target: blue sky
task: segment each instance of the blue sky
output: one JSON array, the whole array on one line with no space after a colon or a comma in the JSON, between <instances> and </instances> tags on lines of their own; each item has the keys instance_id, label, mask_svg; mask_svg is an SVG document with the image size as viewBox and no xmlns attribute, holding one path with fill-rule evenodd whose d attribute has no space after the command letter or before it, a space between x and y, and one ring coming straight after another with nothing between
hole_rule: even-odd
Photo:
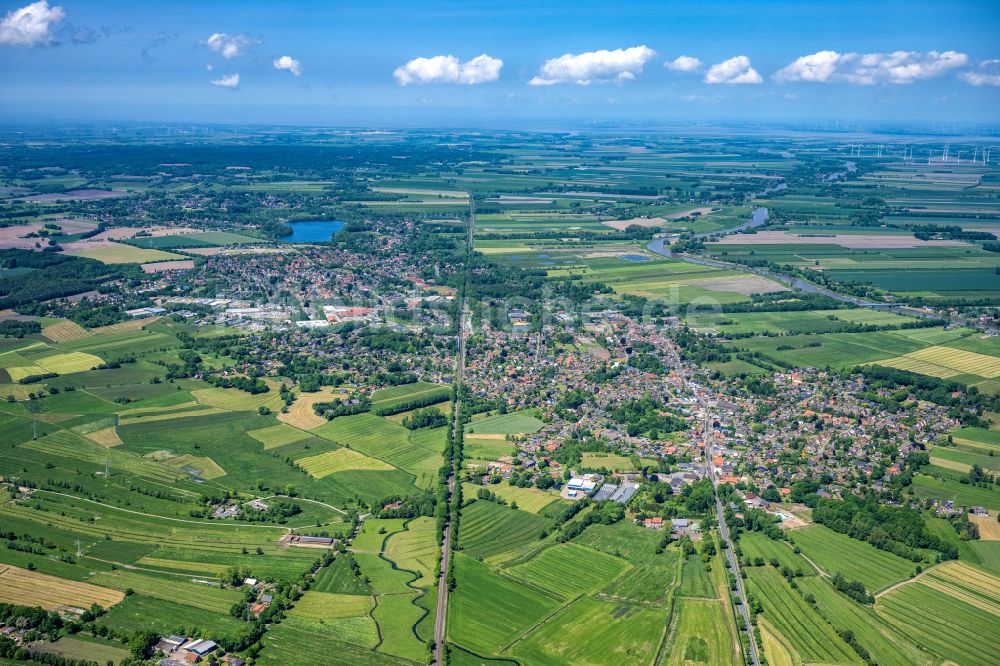
<instances>
[{"instance_id":1,"label":"blue sky","mask_svg":"<svg viewBox=\"0 0 1000 666\"><path fill-rule=\"evenodd\" d=\"M880 120L996 123L1000 118L1000 2L820 2L763 0L737 2L607 1L398 2L154 1L57 0L0 2L0 114L7 119L46 117L161 121L490 126L533 121L554 124L592 121L757 120Z\"/></svg>"}]
</instances>

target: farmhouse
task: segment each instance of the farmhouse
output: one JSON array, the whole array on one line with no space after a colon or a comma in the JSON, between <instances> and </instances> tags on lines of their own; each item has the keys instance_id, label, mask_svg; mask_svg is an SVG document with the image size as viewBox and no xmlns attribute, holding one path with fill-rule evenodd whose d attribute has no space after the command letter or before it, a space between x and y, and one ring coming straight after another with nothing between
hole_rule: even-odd
<instances>
[{"instance_id":1,"label":"farmhouse","mask_svg":"<svg viewBox=\"0 0 1000 666\"><path fill-rule=\"evenodd\" d=\"M173 635L167 637L161 638L159 642L155 645L155 649L166 654L170 654L177 650L182 645L187 642L187 638Z\"/></svg>"},{"instance_id":2,"label":"farmhouse","mask_svg":"<svg viewBox=\"0 0 1000 666\"><path fill-rule=\"evenodd\" d=\"M210 640L197 640L181 647L200 656L203 656L209 653L216 649L217 644Z\"/></svg>"}]
</instances>

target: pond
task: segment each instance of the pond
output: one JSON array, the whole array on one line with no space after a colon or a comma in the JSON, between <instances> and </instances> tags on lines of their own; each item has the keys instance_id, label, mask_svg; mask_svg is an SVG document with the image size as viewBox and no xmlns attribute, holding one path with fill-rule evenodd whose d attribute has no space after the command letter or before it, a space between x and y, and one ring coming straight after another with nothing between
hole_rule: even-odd
<instances>
[{"instance_id":1,"label":"pond","mask_svg":"<svg viewBox=\"0 0 1000 666\"><path fill-rule=\"evenodd\" d=\"M630 255L619 255L618 258L622 260L636 262L650 261L649 257L641 255Z\"/></svg>"},{"instance_id":2,"label":"pond","mask_svg":"<svg viewBox=\"0 0 1000 666\"><path fill-rule=\"evenodd\" d=\"M290 223L292 234L281 239L281 240L292 243L325 242L331 240L332 235L341 229L345 223L337 220L317 220L315 221L303 221Z\"/></svg>"}]
</instances>

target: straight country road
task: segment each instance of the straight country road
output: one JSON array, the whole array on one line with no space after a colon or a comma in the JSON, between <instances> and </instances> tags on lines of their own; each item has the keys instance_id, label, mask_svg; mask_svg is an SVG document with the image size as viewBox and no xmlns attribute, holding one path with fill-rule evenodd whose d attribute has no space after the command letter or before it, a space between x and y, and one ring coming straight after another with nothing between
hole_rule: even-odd
<instances>
[{"instance_id":1,"label":"straight country road","mask_svg":"<svg viewBox=\"0 0 1000 666\"><path fill-rule=\"evenodd\" d=\"M444 662L444 644L447 613L448 591L447 577L450 564L452 526L450 521L444 526L438 585L437 609L435 621L434 654L434 664L441 666ZM465 284L460 294L457 306L459 315L458 327L459 345L456 361L454 384L456 390L461 388L464 375L467 337L470 320L470 313L467 308L465 292L468 286L468 262L467 260ZM466 243L466 260L472 253L475 219L475 205L473 197L469 192L469 220ZM453 427L453 441L457 441L460 426L459 417L459 403L457 399L453 405L452 423ZM455 489L456 472L452 458L452 470L447 480L448 492L448 501L451 502Z\"/></svg>"},{"instance_id":2,"label":"straight country road","mask_svg":"<svg viewBox=\"0 0 1000 666\"><path fill-rule=\"evenodd\" d=\"M736 580L736 596L739 601L738 608L744 620L744 631L748 637L750 662L754 666L760 666L760 662L757 647L754 639L745 590L739 564L734 552L725 518L724 507L716 492L715 497L715 505L720 534L730 569ZM705 457L710 479L717 486L717 471L713 462L714 453L713 448L714 439L712 435L714 418L709 401L703 396L699 388L690 384L679 355L675 349L671 346L670 354L678 375L684 387L697 401L704 411L703 427L705 447Z\"/></svg>"}]
</instances>

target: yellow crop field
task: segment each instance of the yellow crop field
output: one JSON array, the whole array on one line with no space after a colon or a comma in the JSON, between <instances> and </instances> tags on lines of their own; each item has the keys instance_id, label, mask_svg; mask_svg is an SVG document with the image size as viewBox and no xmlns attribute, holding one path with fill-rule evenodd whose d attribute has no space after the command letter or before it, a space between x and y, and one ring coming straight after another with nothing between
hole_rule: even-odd
<instances>
[{"instance_id":1,"label":"yellow crop field","mask_svg":"<svg viewBox=\"0 0 1000 666\"><path fill-rule=\"evenodd\" d=\"M327 422L325 418L316 414L313 410L313 405L319 402L328 402L336 398L345 399L351 392L341 389L335 389L331 387L324 387L316 392L305 393L299 392L294 403L290 406L287 413L278 414L277 419L297 428L308 430L321 426Z\"/></svg>"},{"instance_id":2,"label":"yellow crop field","mask_svg":"<svg viewBox=\"0 0 1000 666\"><path fill-rule=\"evenodd\" d=\"M1000 377L1000 358L992 356L941 346L933 346L905 355L911 358L929 362L940 366L953 369L958 373L966 373L976 375L990 379Z\"/></svg>"},{"instance_id":3,"label":"yellow crop field","mask_svg":"<svg viewBox=\"0 0 1000 666\"><path fill-rule=\"evenodd\" d=\"M109 448L123 443L118 434L115 427L111 427L83 434L87 439L101 446Z\"/></svg>"},{"instance_id":4,"label":"yellow crop field","mask_svg":"<svg viewBox=\"0 0 1000 666\"><path fill-rule=\"evenodd\" d=\"M995 510L987 516L974 516L970 515L970 519L978 526L981 541L1000 541L1000 522L998 522Z\"/></svg>"},{"instance_id":5,"label":"yellow crop field","mask_svg":"<svg viewBox=\"0 0 1000 666\"><path fill-rule=\"evenodd\" d=\"M780 634L773 629L762 617L759 621L761 629L761 636L764 646L764 650L770 664L777 666L794 666L801 661L795 651Z\"/></svg>"},{"instance_id":6,"label":"yellow crop field","mask_svg":"<svg viewBox=\"0 0 1000 666\"><path fill-rule=\"evenodd\" d=\"M12 381L16 382L25 377L35 375L44 374L48 371L41 367L36 365L27 366L9 367L6 370Z\"/></svg>"},{"instance_id":7,"label":"yellow crop field","mask_svg":"<svg viewBox=\"0 0 1000 666\"><path fill-rule=\"evenodd\" d=\"M65 606L86 609L95 603L106 609L122 601L124 594L118 591L82 582L73 581L12 566L0 565L0 601L7 603L41 607L51 611Z\"/></svg>"},{"instance_id":8,"label":"yellow crop field","mask_svg":"<svg viewBox=\"0 0 1000 666\"><path fill-rule=\"evenodd\" d=\"M879 365L944 379L955 376L961 373L953 369L908 356L900 356L894 358L878 361L876 365Z\"/></svg>"},{"instance_id":9,"label":"yellow crop field","mask_svg":"<svg viewBox=\"0 0 1000 666\"><path fill-rule=\"evenodd\" d=\"M949 561L928 571L920 582L929 587L1000 617L1000 578L984 571L958 561Z\"/></svg>"},{"instance_id":10,"label":"yellow crop field","mask_svg":"<svg viewBox=\"0 0 1000 666\"><path fill-rule=\"evenodd\" d=\"M66 352L47 357L35 358L36 364L44 368L46 372L61 374L67 374L89 370L104 363L100 357L82 352Z\"/></svg>"},{"instance_id":11,"label":"yellow crop field","mask_svg":"<svg viewBox=\"0 0 1000 666\"><path fill-rule=\"evenodd\" d=\"M381 460L366 456L356 451L346 448L342 448L332 451L299 459L294 461L308 473L315 478L321 478L338 472L362 470L379 470L386 471L396 469L391 465Z\"/></svg>"},{"instance_id":12,"label":"yellow crop field","mask_svg":"<svg viewBox=\"0 0 1000 666\"><path fill-rule=\"evenodd\" d=\"M36 384L23 385L17 384L4 384L0 385L0 398L5 398L8 396L13 396L15 400L26 400L31 392L37 393L40 389L46 386L43 382Z\"/></svg>"},{"instance_id":13,"label":"yellow crop field","mask_svg":"<svg viewBox=\"0 0 1000 666\"><path fill-rule=\"evenodd\" d=\"M966 473L971 469L971 465L938 457L931 456L930 460L931 464L941 467L961 472Z\"/></svg>"},{"instance_id":14,"label":"yellow crop field","mask_svg":"<svg viewBox=\"0 0 1000 666\"><path fill-rule=\"evenodd\" d=\"M182 455L165 460L164 463L172 467L183 470L186 468L192 468L198 470L198 476L204 479L210 480L226 475L225 470L209 457L197 457L189 455Z\"/></svg>"},{"instance_id":15,"label":"yellow crop field","mask_svg":"<svg viewBox=\"0 0 1000 666\"><path fill-rule=\"evenodd\" d=\"M97 260L105 264L143 263L187 258L181 255L158 250L140 248L118 243L112 243L108 245L93 248L89 248L77 253L78 256Z\"/></svg>"},{"instance_id":16,"label":"yellow crop field","mask_svg":"<svg viewBox=\"0 0 1000 666\"><path fill-rule=\"evenodd\" d=\"M276 448L299 441L310 436L302 431L285 424L279 424L277 425L255 430L247 431L246 434L262 443L265 450Z\"/></svg>"},{"instance_id":17,"label":"yellow crop field","mask_svg":"<svg viewBox=\"0 0 1000 666\"><path fill-rule=\"evenodd\" d=\"M88 337L92 334L74 322L67 320L43 328L41 332L42 336L54 342L63 342L81 339Z\"/></svg>"},{"instance_id":18,"label":"yellow crop field","mask_svg":"<svg viewBox=\"0 0 1000 666\"><path fill-rule=\"evenodd\" d=\"M301 597L289 613L292 616L318 620L322 620L361 616L366 616L372 610L374 602L372 596L339 594L309 591Z\"/></svg>"}]
</instances>

